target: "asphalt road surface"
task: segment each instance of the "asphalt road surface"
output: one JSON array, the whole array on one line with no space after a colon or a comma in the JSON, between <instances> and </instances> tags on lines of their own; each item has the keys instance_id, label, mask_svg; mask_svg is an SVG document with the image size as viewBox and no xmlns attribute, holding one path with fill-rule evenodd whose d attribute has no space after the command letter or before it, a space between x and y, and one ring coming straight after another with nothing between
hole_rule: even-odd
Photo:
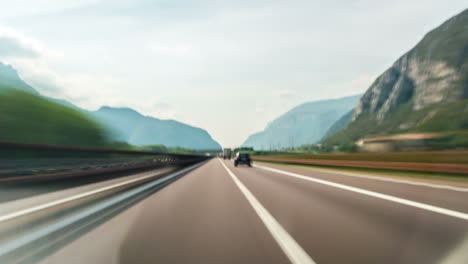
<instances>
[{"instance_id":1,"label":"asphalt road surface","mask_svg":"<svg viewBox=\"0 0 468 264\"><path fill-rule=\"evenodd\" d=\"M423 183L413 180L407 181L377 179L317 171L310 169L257 163L253 168L233 166L232 162L214 159L66 245L43 260L42 263L375 263L468 263L468 188L451 185Z\"/></svg>"}]
</instances>

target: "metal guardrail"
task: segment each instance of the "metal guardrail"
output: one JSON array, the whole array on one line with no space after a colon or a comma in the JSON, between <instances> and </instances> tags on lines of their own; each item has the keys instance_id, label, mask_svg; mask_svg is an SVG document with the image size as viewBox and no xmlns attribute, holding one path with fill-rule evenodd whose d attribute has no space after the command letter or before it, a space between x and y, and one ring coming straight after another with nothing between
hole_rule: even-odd
<instances>
[{"instance_id":1,"label":"metal guardrail","mask_svg":"<svg viewBox=\"0 0 468 264\"><path fill-rule=\"evenodd\" d=\"M5 182L18 182L39 180L62 179L70 177L87 176L106 173L113 173L126 171L131 172L160 167L165 166L185 166L206 160L210 157L204 155L178 154L173 153L127 150L117 149L76 147L52 145L34 144L28 144L0 141L0 183Z\"/></svg>"},{"instance_id":2,"label":"metal guardrail","mask_svg":"<svg viewBox=\"0 0 468 264\"><path fill-rule=\"evenodd\" d=\"M102 176L114 179L120 175L132 175L132 177L80 193L71 194L8 212L3 212L0 216L0 263L24 263L35 262L52 251L89 229L100 224L192 170L204 164L210 157L203 155L194 155L154 152L111 149L101 148L90 148L4 142L0 142L0 183L3 188L9 188L13 186L36 186L37 181L64 180L71 182L84 176ZM23 172L17 175L12 172Z\"/></svg>"},{"instance_id":3,"label":"metal guardrail","mask_svg":"<svg viewBox=\"0 0 468 264\"><path fill-rule=\"evenodd\" d=\"M27 150L48 151L56 151L58 152L63 151L67 151L83 153L89 153L112 154L140 155L163 155L179 157L198 157L203 155L181 154L162 152L141 151L135 150L112 149L110 148L94 148L88 147L70 146L52 145L38 144L20 143L4 141L0 141L0 151L7 149Z\"/></svg>"},{"instance_id":4,"label":"metal guardrail","mask_svg":"<svg viewBox=\"0 0 468 264\"><path fill-rule=\"evenodd\" d=\"M157 174L149 175L93 190L32 207L4 215L0 215L0 263L28 263L32 260L36 261L45 255L44 253L59 247L68 239L82 232L94 224L102 221L118 213L154 192L194 169L200 167L205 162L199 162L193 165L161 177Z\"/></svg>"}]
</instances>

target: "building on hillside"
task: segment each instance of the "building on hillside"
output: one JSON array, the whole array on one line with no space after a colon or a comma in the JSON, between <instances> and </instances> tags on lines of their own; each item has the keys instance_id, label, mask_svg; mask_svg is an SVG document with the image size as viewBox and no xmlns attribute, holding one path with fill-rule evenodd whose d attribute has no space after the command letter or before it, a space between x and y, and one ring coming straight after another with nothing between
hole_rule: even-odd
<instances>
[{"instance_id":1,"label":"building on hillside","mask_svg":"<svg viewBox=\"0 0 468 264\"><path fill-rule=\"evenodd\" d=\"M354 143L358 146L360 151L367 152L379 152L402 151L420 151L427 150L431 149L431 141L446 136L445 134L437 133L409 133L405 134L399 134L395 135L360 139Z\"/></svg>"}]
</instances>

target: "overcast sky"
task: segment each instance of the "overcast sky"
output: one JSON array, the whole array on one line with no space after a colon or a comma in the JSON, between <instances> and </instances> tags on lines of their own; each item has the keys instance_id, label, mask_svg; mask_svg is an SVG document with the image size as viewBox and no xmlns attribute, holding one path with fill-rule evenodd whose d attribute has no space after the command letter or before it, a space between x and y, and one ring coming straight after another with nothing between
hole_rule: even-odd
<instances>
[{"instance_id":1,"label":"overcast sky","mask_svg":"<svg viewBox=\"0 0 468 264\"><path fill-rule=\"evenodd\" d=\"M268 122L298 104L309 101L347 96L364 92L375 78L420 40L425 33L468 7L466 0L396 0L392 1L360 0L300 0L294 1L214 0L17 0L0 0L0 60L15 66L23 78L45 95L66 99L86 109L94 110L103 105L134 108L144 114L163 119L174 119L205 129L224 146L239 146L251 133L261 131Z\"/></svg>"}]
</instances>

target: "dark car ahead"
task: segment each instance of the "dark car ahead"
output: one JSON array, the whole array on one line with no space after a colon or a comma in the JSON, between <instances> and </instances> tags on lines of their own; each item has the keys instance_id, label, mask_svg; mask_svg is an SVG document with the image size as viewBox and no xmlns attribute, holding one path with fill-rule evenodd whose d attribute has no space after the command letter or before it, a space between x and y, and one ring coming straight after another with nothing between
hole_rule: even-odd
<instances>
[{"instance_id":1,"label":"dark car ahead","mask_svg":"<svg viewBox=\"0 0 468 264\"><path fill-rule=\"evenodd\" d=\"M235 157L234 161L234 165L237 166L240 164L245 164L249 166L250 168L251 164L251 160L250 155L249 153L238 152Z\"/></svg>"}]
</instances>

